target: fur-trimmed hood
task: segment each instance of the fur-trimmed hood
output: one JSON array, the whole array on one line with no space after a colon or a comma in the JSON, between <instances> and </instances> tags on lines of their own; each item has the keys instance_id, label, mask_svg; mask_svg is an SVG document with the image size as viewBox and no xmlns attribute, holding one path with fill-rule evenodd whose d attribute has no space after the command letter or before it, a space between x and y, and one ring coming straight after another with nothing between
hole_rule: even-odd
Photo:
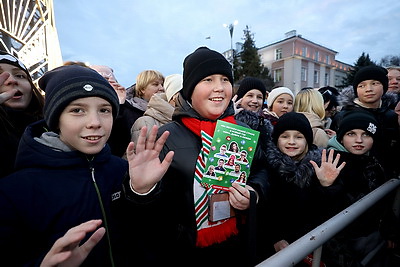
<instances>
[{"instance_id":1,"label":"fur-trimmed hood","mask_svg":"<svg viewBox=\"0 0 400 267\"><path fill-rule=\"evenodd\" d=\"M310 160L315 161L320 166L321 160L322 150L318 149L315 145L312 145L307 153L303 159L299 161L295 161L285 154L278 149L276 145L272 144L266 152L267 160L267 166L271 173L271 177L276 176L277 179L284 179L288 183L293 183L301 188L305 188L310 186L311 184L312 177L316 175L313 167L310 162Z\"/></svg>"}]
</instances>

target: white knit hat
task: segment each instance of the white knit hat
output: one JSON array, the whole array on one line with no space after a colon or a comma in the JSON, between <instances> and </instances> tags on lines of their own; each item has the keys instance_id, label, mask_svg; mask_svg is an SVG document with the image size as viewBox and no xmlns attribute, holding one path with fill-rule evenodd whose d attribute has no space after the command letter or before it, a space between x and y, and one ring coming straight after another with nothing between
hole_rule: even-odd
<instances>
[{"instance_id":1,"label":"white knit hat","mask_svg":"<svg viewBox=\"0 0 400 267\"><path fill-rule=\"evenodd\" d=\"M269 109L271 108L275 100L279 95L284 94L288 94L293 97L292 98L294 103L295 98L293 93L292 90L286 87L277 87L269 92L267 100L267 104Z\"/></svg>"},{"instance_id":2,"label":"white knit hat","mask_svg":"<svg viewBox=\"0 0 400 267\"><path fill-rule=\"evenodd\" d=\"M181 74L173 74L166 77L164 83L165 92L167 97L167 101L169 102L175 94L181 90L182 88L183 78Z\"/></svg>"}]
</instances>

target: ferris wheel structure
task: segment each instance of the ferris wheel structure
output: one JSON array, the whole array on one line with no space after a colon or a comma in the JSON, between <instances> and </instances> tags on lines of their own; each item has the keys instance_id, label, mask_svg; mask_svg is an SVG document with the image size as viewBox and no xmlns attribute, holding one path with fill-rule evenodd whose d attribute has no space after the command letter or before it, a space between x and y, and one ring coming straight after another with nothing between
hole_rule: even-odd
<instances>
[{"instance_id":1,"label":"ferris wheel structure","mask_svg":"<svg viewBox=\"0 0 400 267\"><path fill-rule=\"evenodd\" d=\"M54 17L53 0L0 0L0 49L12 54L17 57L24 63L31 73L33 80L40 78L45 72L58 66L62 65L62 57Z\"/></svg>"}]
</instances>

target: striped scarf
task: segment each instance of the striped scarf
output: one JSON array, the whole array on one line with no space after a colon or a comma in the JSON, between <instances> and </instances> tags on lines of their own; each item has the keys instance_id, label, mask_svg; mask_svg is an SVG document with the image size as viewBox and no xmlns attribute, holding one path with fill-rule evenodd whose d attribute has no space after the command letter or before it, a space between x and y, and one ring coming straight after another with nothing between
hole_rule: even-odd
<instances>
[{"instance_id":1,"label":"striped scarf","mask_svg":"<svg viewBox=\"0 0 400 267\"><path fill-rule=\"evenodd\" d=\"M212 141L212 137L216 126L216 122L207 121L203 121L193 118L186 117L182 119L183 124L194 133L200 137L202 141L202 147L198 156L196 163L193 188L194 192L195 213L197 230L197 239L196 246L201 247L206 247L216 243L222 242L226 240L231 236L235 235L239 232L236 227L236 221L235 217L215 222L211 222L208 220L209 214L209 195L220 193L221 190L202 187L202 179ZM229 116L221 120L236 124L235 120L233 116Z\"/></svg>"}]
</instances>

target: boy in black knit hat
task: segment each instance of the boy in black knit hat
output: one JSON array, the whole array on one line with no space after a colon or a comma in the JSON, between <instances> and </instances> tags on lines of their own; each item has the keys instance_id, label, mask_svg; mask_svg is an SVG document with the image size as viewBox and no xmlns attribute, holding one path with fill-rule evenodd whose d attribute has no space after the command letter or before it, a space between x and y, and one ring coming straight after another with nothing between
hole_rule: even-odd
<instances>
[{"instance_id":1,"label":"boy in black knit hat","mask_svg":"<svg viewBox=\"0 0 400 267\"><path fill-rule=\"evenodd\" d=\"M173 121L160 127L159 134L167 131L171 133L161 152L161 159L170 151L175 151L173 162L165 175L160 179L144 180L138 179L131 184L137 193L147 193L150 188L155 188L145 196L137 195L132 197L144 201L151 202L143 219L147 224L143 230L143 246L148 247L149 265L169 265L182 266L186 265L201 266L212 265L220 261L225 265L254 266L255 242L255 233L255 223L254 212L258 195L258 203L263 203L267 185L265 175L261 170L263 166L251 171L245 187L237 183L233 183L228 192L213 189L201 182L202 175L207 171L203 169L208 152L207 145L212 138L218 119L233 124L239 123L235 120L232 99L232 90L233 78L231 65L222 54L206 47L200 47L186 57L183 63L183 87L177 98ZM232 255L232 251L241 251L241 255ZM225 205L213 205L217 201ZM246 214L246 218L241 218L242 214ZM190 259L189 264L185 259Z\"/></svg>"},{"instance_id":2,"label":"boy in black knit hat","mask_svg":"<svg viewBox=\"0 0 400 267\"><path fill-rule=\"evenodd\" d=\"M342 120L336 135L329 140L328 148L340 157L339 164L346 161L346 165L332 184L324 189L327 194L324 200L325 208L320 215L328 219L351 205L377 188L387 181L382 166L370 152L378 139L381 130L377 121L370 112L356 110L345 115ZM330 266L337 266L340 260L340 266L347 266L353 264L367 266L387 266L389 251L391 242L387 242L392 233L388 233L393 227L394 221L386 219L394 217L386 215L392 213L390 210L394 199L389 195L376 203L324 246L323 260ZM391 227L387 227L386 223L390 223ZM381 223L384 218L385 226ZM385 232L380 232L381 228ZM370 258L370 263L366 260Z\"/></svg>"},{"instance_id":3,"label":"boy in black knit hat","mask_svg":"<svg viewBox=\"0 0 400 267\"><path fill-rule=\"evenodd\" d=\"M237 98L236 98L239 102L241 107L246 110L250 110L254 112L259 113L261 110L266 97L266 88L264 84L260 79L253 77L245 77L241 82L238 90L236 94Z\"/></svg>"},{"instance_id":4,"label":"boy in black knit hat","mask_svg":"<svg viewBox=\"0 0 400 267\"><path fill-rule=\"evenodd\" d=\"M335 117L331 125L332 130L337 131L345 114L359 110L370 112L374 117L381 131L379 136L375 140L375 145L372 149L371 152L383 166L386 174L390 178L399 175L399 166L397 159L398 149L400 149L400 133L397 115L388 105L388 103L382 101L384 95L388 89L388 79L386 69L378 66L366 66L356 72L353 82L353 87L356 98L352 102L345 105L339 113Z\"/></svg>"},{"instance_id":5,"label":"boy in black knit hat","mask_svg":"<svg viewBox=\"0 0 400 267\"><path fill-rule=\"evenodd\" d=\"M159 141L154 142L157 130L155 127L145 145L146 128L141 132L135 154L133 150L133 142L128 147L129 175L124 178L128 170L128 164L125 160L111 155L110 148L106 143L110 134L114 119L118 113L119 101L115 91L108 82L94 70L76 65L59 67L44 74L38 83L46 93L44 112L45 121L40 121L28 126L21 140L16 162L17 172L0 180L0 250L8 256L2 259L3 264L9 266L41 263L46 266L64 264L95 266L112 266L116 265L129 266L140 261L140 256L130 262L127 252L119 245L129 243L129 233L135 230L126 228L125 221L133 222L129 214L135 214L133 207L126 210L128 200L123 192L130 191L130 178L135 174L144 177L163 174L167 169L173 153L169 153L161 166L155 147L162 147L168 133L160 137ZM135 250L140 249L139 245L134 248L134 241L130 241L130 249Z\"/></svg>"}]
</instances>

